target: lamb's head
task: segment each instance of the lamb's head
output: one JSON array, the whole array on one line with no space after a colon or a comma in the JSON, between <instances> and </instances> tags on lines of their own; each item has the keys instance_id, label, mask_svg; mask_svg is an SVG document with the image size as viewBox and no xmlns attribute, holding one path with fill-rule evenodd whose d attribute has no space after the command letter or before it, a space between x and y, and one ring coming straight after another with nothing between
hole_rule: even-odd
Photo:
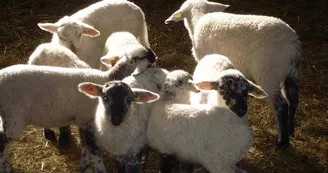
<instances>
[{"instance_id":1,"label":"lamb's head","mask_svg":"<svg viewBox=\"0 0 328 173\"><path fill-rule=\"evenodd\" d=\"M169 99L177 103L187 104L189 102L190 98L190 91L196 93L200 92L197 88L193 81L193 79L191 75L187 72L182 70L174 70L168 74L164 83L164 87L162 87L161 92L161 94L163 94Z\"/></svg>"},{"instance_id":2,"label":"lamb's head","mask_svg":"<svg viewBox=\"0 0 328 173\"><path fill-rule=\"evenodd\" d=\"M103 104L104 112L105 116L109 119L114 126L117 126L122 123L128 112L133 102L138 103L149 103L155 101L159 98L158 94L143 89L131 88L123 82L119 81L112 81L103 85L87 82L79 84L78 88L80 92L81 92L92 98L99 97L99 104Z\"/></svg>"},{"instance_id":3,"label":"lamb's head","mask_svg":"<svg viewBox=\"0 0 328 173\"><path fill-rule=\"evenodd\" d=\"M225 10L229 5L214 2L210 2L206 0L187 0L181 5L180 9L175 12L166 20L165 19L165 24L175 23L184 19L187 19L190 23L192 19L194 24L202 15L203 15L214 12L221 12Z\"/></svg>"},{"instance_id":4,"label":"lamb's head","mask_svg":"<svg viewBox=\"0 0 328 173\"><path fill-rule=\"evenodd\" d=\"M218 97L219 101L219 106L228 108L238 115L239 117L243 117L247 114L248 108L247 102L248 98L248 95L261 99L267 97L267 93L258 86L244 77L240 71L233 69L229 69L219 73L218 80L214 81L210 81L198 82L196 83L197 87L203 90L217 90L219 94Z\"/></svg>"},{"instance_id":5,"label":"lamb's head","mask_svg":"<svg viewBox=\"0 0 328 173\"><path fill-rule=\"evenodd\" d=\"M77 20L71 19L70 17L66 16L55 23L38 23L38 26L43 30L47 31L56 35L58 37L54 37L59 43L60 44L70 49L74 52L76 52L76 50L80 45L79 46L82 34L83 35L91 37L95 37L100 35L100 32L91 26L87 24Z\"/></svg>"},{"instance_id":6,"label":"lamb's head","mask_svg":"<svg viewBox=\"0 0 328 173\"><path fill-rule=\"evenodd\" d=\"M101 62L105 65L109 67L116 65L124 64L130 66L126 69L128 74L137 75L143 72L146 68L155 63L155 62L157 58L155 54L150 48L143 47L139 47L134 50L130 52L127 52L122 55L114 55L110 54L110 53L102 57L101 58Z\"/></svg>"}]
</instances>

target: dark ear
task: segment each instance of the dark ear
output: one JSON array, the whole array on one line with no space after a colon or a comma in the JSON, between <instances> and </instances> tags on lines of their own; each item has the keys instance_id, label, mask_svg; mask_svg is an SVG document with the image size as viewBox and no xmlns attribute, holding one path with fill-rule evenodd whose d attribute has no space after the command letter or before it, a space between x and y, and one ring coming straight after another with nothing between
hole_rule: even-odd
<instances>
[{"instance_id":1,"label":"dark ear","mask_svg":"<svg viewBox=\"0 0 328 173\"><path fill-rule=\"evenodd\" d=\"M43 30L51 33L55 33L57 30L59 26L57 24L53 23L38 23L37 25Z\"/></svg>"},{"instance_id":2,"label":"dark ear","mask_svg":"<svg viewBox=\"0 0 328 173\"><path fill-rule=\"evenodd\" d=\"M92 98L94 98L98 96L102 95L102 91L103 87L100 85L94 83L88 82L83 82L85 83L80 83L78 86L78 90L83 93Z\"/></svg>"},{"instance_id":3,"label":"dark ear","mask_svg":"<svg viewBox=\"0 0 328 173\"><path fill-rule=\"evenodd\" d=\"M199 89L204 90L216 90L218 86L218 82L198 82L200 83L196 83L196 85Z\"/></svg>"},{"instance_id":4,"label":"dark ear","mask_svg":"<svg viewBox=\"0 0 328 173\"><path fill-rule=\"evenodd\" d=\"M256 85L252 82L248 80L249 84L249 87L248 94L254 97L259 99L263 99L267 97L268 95L265 91L260 88L260 86Z\"/></svg>"},{"instance_id":5,"label":"dark ear","mask_svg":"<svg viewBox=\"0 0 328 173\"><path fill-rule=\"evenodd\" d=\"M131 88L133 92L134 96L133 97L133 101L140 104L143 103L148 103L153 102L159 99L161 97L158 94L151 92L147 90L135 88Z\"/></svg>"},{"instance_id":6,"label":"dark ear","mask_svg":"<svg viewBox=\"0 0 328 173\"><path fill-rule=\"evenodd\" d=\"M168 24L177 22L182 20L186 17L183 15L183 13L180 9L178 10L172 14L169 18L165 20L165 24Z\"/></svg>"}]
</instances>

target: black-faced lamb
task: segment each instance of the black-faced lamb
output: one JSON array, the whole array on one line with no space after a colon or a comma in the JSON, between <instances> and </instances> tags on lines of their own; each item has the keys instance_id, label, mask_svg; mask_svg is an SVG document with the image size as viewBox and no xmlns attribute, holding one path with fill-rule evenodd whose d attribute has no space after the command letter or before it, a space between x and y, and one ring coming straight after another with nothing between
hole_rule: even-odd
<instances>
[{"instance_id":1,"label":"black-faced lamb","mask_svg":"<svg viewBox=\"0 0 328 173\"><path fill-rule=\"evenodd\" d=\"M127 56L118 61L114 66L106 72L94 69L66 68L58 67L27 65L16 65L5 68L0 71L0 96L4 99L0 99L0 116L2 120L0 135L0 167L0 173L7 173L11 171L7 161L7 152L8 144L14 140L18 139L21 132L27 124L33 124L38 126L47 128L54 127L61 127L69 125L73 123L77 125L81 134L82 148L82 153L81 170L86 170L89 165L85 158L86 153L90 153L95 165L96 172L106 172L102 161L99 156L99 152L96 146L92 130L92 120L97 102L87 98L81 93L77 89L78 84L87 81L99 83L104 83L113 80L120 80L129 75L127 71L131 74L141 61L148 61L148 59L134 59Z\"/></svg>"},{"instance_id":2,"label":"black-faced lamb","mask_svg":"<svg viewBox=\"0 0 328 173\"><path fill-rule=\"evenodd\" d=\"M235 68L231 61L225 56L216 54L211 55L207 55L200 60L195 69L193 76L194 81L198 87L202 91L199 93L191 93L191 104L209 104L227 108L234 112L237 115L247 121L248 102L248 94L256 98L264 98L267 96L266 92L261 89L252 82L245 78L245 76Z\"/></svg>"},{"instance_id":3,"label":"black-faced lamb","mask_svg":"<svg viewBox=\"0 0 328 173\"><path fill-rule=\"evenodd\" d=\"M258 15L248 15L232 14L223 12L229 5L222 4L205 0L186 0L177 11L172 14L164 23L170 23L184 20L185 27L188 31L192 44L192 53L197 62L206 55L218 53L228 57L232 61L236 68L245 75L247 79L252 80L261 86L268 93L267 101L272 107L277 122L278 134L278 147L285 150L289 145L289 136L294 134L294 118L298 102L300 70L301 46L298 36L294 30L287 24L278 18Z\"/></svg>"},{"instance_id":4,"label":"black-faced lamb","mask_svg":"<svg viewBox=\"0 0 328 173\"><path fill-rule=\"evenodd\" d=\"M117 127L113 121L114 112L120 110L115 104L119 105L124 104L117 100L124 98L121 92L117 91L117 95L113 95L110 97L108 102L104 102L101 96L105 96L105 93L99 93L93 94L88 92L90 87L94 88L90 91L99 91L94 87L98 87L100 86L95 84L91 85L90 84L82 85L81 83L80 91L85 93L88 95L92 95L91 98L99 96L99 103L95 118L95 133L98 144L110 153L116 156L116 161L119 166L119 168L122 172L132 170L140 170L141 159L141 155L145 148L147 143L145 133L146 135L147 120L153 104L143 104L129 103L132 105L128 108L128 111L124 117L118 117L123 114L117 113L118 118L125 120ZM126 84L133 88L144 89L151 92L152 101L158 100L158 93L160 90L159 86L164 85L165 78L168 73L165 69L155 68L147 68L144 72L136 76L130 76L123 79L122 82L111 82L106 85L102 86L102 92L105 92L105 88L109 88L112 85L120 85L125 86ZM113 105L109 104L113 103Z\"/></svg>"},{"instance_id":5,"label":"black-faced lamb","mask_svg":"<svg viewBox=\"0 0 328 173\"><path fill-rule=\"evenodd\" d=\"M188 105L190 91L199 92L192 80L192 76L186 72L177 70L168 74L164 86L160 92L160 99L154 103L151 114L149 118L147 130L147 138L150 146L158 150L162 154L161 168L161 172L170 170L170 159L165 159L171 156L176 156L180 161L189 163L202 164L210 173L233 173L237 170L236 163L240 161L247 153L251 146L252 142L252 133L246 124L234 113L228 109L215 106L201 104L197 105Z\"/></svg>"}]
</instances>

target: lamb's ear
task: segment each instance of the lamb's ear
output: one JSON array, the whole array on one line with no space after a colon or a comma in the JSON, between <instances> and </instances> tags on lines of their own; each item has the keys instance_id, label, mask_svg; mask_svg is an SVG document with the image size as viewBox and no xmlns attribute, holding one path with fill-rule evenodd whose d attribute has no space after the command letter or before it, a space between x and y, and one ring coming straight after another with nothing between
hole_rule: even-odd
<instances>
[{"instance_id":1,"label":"lamb's ear","mask_svg":"<svg viewBox=\"0 0 328 173\"><path fill-rule=\"evenodd\" d=\"M208 13L215 12L219 12L226 11L224 10L230 6L230 5L223 4L215 2L208 2L210 1L206 2L207 4L207 11Z\"/></svg>"},{"instance_id":2,"label":"lamb's ear","mask_svg":"<svg viewBox=\"0 0 328 173\"><path fill-rule=\"evenodd\" d=\"M57 24L53 23L38 23L37 25L43 30L51 33L55 33L57 30L59 26Z\"/></svg>"},{"instance_id":3,"label":"lamb's ear","mask_svg":"<svg viewBox=\"0 0 328 173\"><path fill-rule=\"evenodd\" d=\"M105 55L107 56L104 56L100 59L101 63L102 63L107 66L111 67L115 65L117 62L118 60L119 62L120 58L119 56L111 56Z\"/></svg>"},{"instance_id":4,"label":"lamb's ear","mask_svg":"<svg viewBox=\"0 0 328 173\"><path fill-rule=\"evenodd\" d=\"M134 94L133 99L134 102L141 104L146 102L147 103L153 102L159 99L161 97L158 94L151 92L147 90L136 88L131 88Z\"/></svg>"},{"instance_id":5,"label":"lamb's ear","mask_svg":"<svg viewBox=\"0 0 328 173\"><path fill-rule=\"evenodd\" d=\"M190 79L189 82L189 88L190 86L189 90L195 93L199 93L200 91L201 90L197 89L196 85L193 81L193 80Z\"/></svg>"},{"instance_id":6,"label":"lamb's ear","mask_svg":"<svg viewBox=\"0 0 328 173\"><path fill-rule=\"evenodd\" d=\"M260 88L261 87L248 80L249 84L250 84L249 86L249 90L248 94L256 98L261 99L266 98L268 95L264 90Z\"/></svg>"},{"instance_id":7,"label":"lamb's ear","mask_svg":"<svg viewBox=\"0 0 328 173\"><path fill-rule=\"evenodd\" d=\"M100 85L94 83L88 82L83 82L85 83L80 83L78 86L78 90L83 93L92 98L94 98L101 95L102 93L102 88L104 88Z\"/></svg>"},{"instance_id":8,"label":"lamb's ear","mask_svg":"<svg viewBox=\"0 0 328 173\"><path fill-rule=\"evenodd\" d=\"M100 35L100 32L98 30L91 26L87 24L83 23L81 24L82 28L82 34L83 34L90 37L96 37Z\"/></svg>"},{"instance_id":9,"label":"lamb's ear","mask_svg":"<svg viewBox=\"0 0 328 173\"><path fill-rule=\"evenodd\" d=\"M216 90L218 85L218 82L198 82L200 83L196 83L196 85L199 89L204 90Z\"/></svg>"},{"instance_id":10,"label":"lamb's ear","mask_svg":"<svg viewBox=\"0 0 328 173\"><path fill-rule=\"evenodd\" d=\"M183 20L185 17L182 11L180 9L178 10L172 14L169 18L165 20L165 24L169 24L177 22Z\"/></svg>"}]
</instances>

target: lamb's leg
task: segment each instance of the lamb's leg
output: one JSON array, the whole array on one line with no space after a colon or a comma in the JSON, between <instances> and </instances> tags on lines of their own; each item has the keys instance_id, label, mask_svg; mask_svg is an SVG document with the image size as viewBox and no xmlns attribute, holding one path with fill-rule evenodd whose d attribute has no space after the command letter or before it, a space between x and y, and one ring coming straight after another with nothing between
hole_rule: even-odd
<instances>
[{"instance_id":1,"label":"lamb's leg","mask_svg":"<svg viewBox=\"0 0 328 173\"><path fill-rule=\"evenodd\" d=\"M0 173L10 173L10 171L11 173L10 166L7 161L8 153L8 145L11 140L9 140L5 134L3 133L5 132L0 132Z\"/></svg>"},{"instance_id":2,"label":"lamb's leg","mask_svg":"<svg viewBox=\"0 0 328 173\"><path fill-rule=\"evenodd\" d=\"M175 156L165 154L161 154L160 163L160 173L171 173L173 168L174 167L176 163L176 159Z\"/></svg>"},{"instance_id":3,"label":"lamb's leg","mask_svg":"<svg viewBox=\"0 0 328 173\"><path fill-rule=\"evenodd\" d=\"M44 137L48 140L52 142L56 142L57 140L55 134L56 133L52 130L47 128L44 128Z\"/></svg>"},{"instance_id":4,"label":"lamb's leg","mask_svg":"<svg viewBox=\"0 0 328 173\"><path fill-rule=\"evenodd\" d=\"M181 162L180 165L180 173L193 173L194 171L194 165L191 163L185 162Z\"/></svg>"},{"instance_id":5,"label":"lamb's leg","mask_svg":"<svg viewBox=\"0 0 328 173\"><path fill-rule=\"evenodd\" d=\"M8 148L11 141L16 140L18 139L20 134L24 128L26 124L21 117L25 117L23 116L25 115L21 114L19 109L18 112L13 113L5 115L4 112L0 111L1 112L0 123L0 173L9 173L11 172L9 163L8 162ZM15 114L15 118L11 118L14 116ZM9 120L4 118L7 118L8 116Z\"/></svg>"},{"instance_id":6,"label":"lamb's leg","mask_svg":"<svg viewBox=\"0 0 328 173\"><path fill-rule=\"evenodd\" d=\"M287 101L288 101L289 119L289 128L290 136L294 136L295 129L295 125L294 120L295 114L298 106L299 98L299 89L300 77L299 64L296 63L296 67L290 72L284 82L283 87L283 91L285 95L284 95Z\"/></svg>"},{"instance_id":7,"label":"lamb's leg","mask_svg":"<svg viewBox=\"0 0 328 173\"><path fill-rule=\"evenodd\" d=\"M140 173L141 171L141 164L139 155L128 155L126 156L116 156L115 158L115 162L119 173Z\"/></svg>"},{"instance_id":8,"label":"lamb's leg","mask_svg":"<svg viewBox=\"0 0 328 173\"><path fill-rule=\"evenodd\" d=\"M93 161L94 162L95 170L96 173L106 173L106 170L98 147L96 143L96 139L95 139L93 127L90 122L82 127L79 127L79 130L81 138L81 146L83 149L82 148L81 172L85 172L88 168L90 165L89 166L89 161L87 161L87 155L88 157L87 153L85 157L83 154L84 149L85 150L90 154Z\"/></svg>"},{"instance_id":9,"label":"lamb's leg","mask_svg":"<svg viewBox=\"0 0 328 173\"><path fill-rule=\"evenodd\" d=\"M273 113L274 113L277 124L278 132L278 147L281 149L287 149L289 146L289 135L288 116L288 104L286 100L282 95L280 91L273 96L272 105L273 103Z\"/></svg>"},{"instance_id":10,"label":"lamb's leg","mask_svg":"<svg viewBox=\"0 0 328 173\"><path fill-rule=\"evenodd\" d=\"M70 127L68 126L64 126L66 127L60 127L59 131L60 131L59 137L58 140L58 144L59 148L64 149L68 149L69 147L69 142L70 134L71 130L70 132Z\"/></svg>"},{"instance_id":11,"label":"lamb's leg","mask_svg":"<svg viewBox=\"0 0 328 173\"><path fill-rule=\"evenodd\" d=\"M140 162L141 160L141 169L145 169L147 166L149 153L150 149L148 145L145 145L141 151L138 155L139 157Z\"/></svg>"},{"instance_id":12,"label":"lamb's leg","mask_svg":"<svg viewBox=\"0 0 328 173\"><path fill-rule=\"evenodd\" d=\"M140 173L141 171L141 161L140 163L139 159L137 155L128 155L130 156L125 156L126 168L126 172L129 173Z\"/></svg>"},{"instance_id":13,"label":"lamb's leg","mask_svg":"<svg viewBox=\"0 0 328 173\"><path fill-rule=\"evenodd\" d=\"M115 159L115 164L117 168L118 172L119 173L125 173L125 166L124 157L122 156L116 156Z\"/></svg>"}]
</instances>

